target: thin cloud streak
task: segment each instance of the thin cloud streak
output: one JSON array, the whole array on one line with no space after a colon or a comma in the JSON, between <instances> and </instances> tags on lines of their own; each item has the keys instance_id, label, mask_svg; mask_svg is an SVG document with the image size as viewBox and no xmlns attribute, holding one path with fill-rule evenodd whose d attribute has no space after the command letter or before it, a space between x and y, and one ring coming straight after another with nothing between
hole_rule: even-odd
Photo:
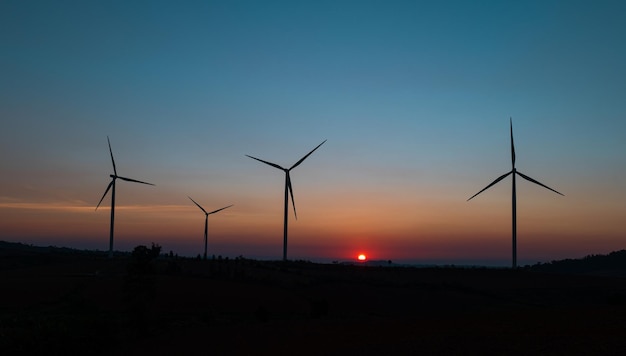
<instances>
[{"instance_id":1,"label":"thin cloud streak","mask_svg":"<svg viewBox=\"0 0 626 356\"><path fill-rule=\"evenodd\" d=\"M83 212L94 213L95 209L93 205L68 205L67 203L57 202L0 202L0 209L16 209L31 210L54 211L60 211ZM181 205L123 205L121 206L116 206L116 209L131 211L166 212L184 212L193 210L187 206ZM110 210L110 207L103 206L97 210Z\"/></svg>"}]
</instances>

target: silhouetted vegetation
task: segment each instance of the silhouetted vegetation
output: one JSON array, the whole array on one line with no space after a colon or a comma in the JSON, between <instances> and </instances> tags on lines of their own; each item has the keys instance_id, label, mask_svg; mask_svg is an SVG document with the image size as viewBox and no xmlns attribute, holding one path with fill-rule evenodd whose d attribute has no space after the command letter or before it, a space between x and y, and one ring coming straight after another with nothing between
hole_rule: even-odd
<instances>
[{"instance_id":1,"label":"silhouetted vegetation","mask_svg":"<svg viewBox=\"0 0 626 356\"><path fill-rule=\"evenodd\" d=\"M440 267L419 268L390 264L386 261L352 264L319 264L308 261L266 261L218 256L208 260L176 257L173 252L162 255L160 245L138 246L130 253L120 253L110 260L104 252L95 253L68 249L30 247L26 245L7 245L0 243L3 289L0 312L0 348L3 354L90 354L134 354L191 354L195 346L204 350L208 344L215 354L256 354L274 351L276 335L283 335L284 350L295 350L304 354L353 353L412 354L416 352L455 354L487 349L486 354L511 354L510 345L523 346L513 352L529 354L606 353L607 348L620 349L626 324L626 282L614 272L623 270L624 250L604 256L588 256L580 260L555 261L519 269ZM576 345L554 337L556 331L576 335ZM554 275L562 267L570 275ZM450 328L450 325L468 325L463 328Z\"/></svg>"},{"instance_id":2,"label":"silhouetted vegetation","mask_svg":"<svg viewBox=\"0 0 626 356\"><path fill-rule=\"evenodd\" d=\"M536 271L558 273L583 274L611 275L620 276L626 276L626 250L612 252L607 255L589 255L581 259L568 259L549 262L551 263L539 263L529 267L530 270Z\"/></svg>"},{"instance_id":3,"label":"silhouetted vegetation","mask_svg":"<svg viewBox=\"0 0 626 356\"><path fill-rule=\"evenodd\" d=\"M128 270L130 274L150 274L154 272L154 261L160 256L161 246L152 243L151 248L141 245L135 247L131 255L131 260L128 265Z\"/></svg>"},{"instance_id":4,"label":"silhouetted vegetation","mask_svg":"<svg viewBox=\"0 0 626 356\"><path fill-rule=\"evenodd\" d=\"M136 331L140 334L145 334L147 331L148 318L147 311L156 297L156 284L154 278L150 275L155 272L154 261L160 256L161 246L152 243L151 249L141 245L135 247L131 255L131 258L127 266L128 274L125 278L124 285L124 301L129 315Z\"/></svg>"}]
</instances>

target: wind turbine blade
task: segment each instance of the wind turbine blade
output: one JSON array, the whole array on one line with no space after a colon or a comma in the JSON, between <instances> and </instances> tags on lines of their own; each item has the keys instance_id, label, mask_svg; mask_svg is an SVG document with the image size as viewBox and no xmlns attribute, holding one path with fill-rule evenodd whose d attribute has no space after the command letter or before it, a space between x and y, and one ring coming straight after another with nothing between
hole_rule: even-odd
<instances>
[{"instance_id":1,"label":"wind turbine blade","mask_svg":"<svg viewBox=\"0 0 626 356\"><path fill-rule=\"evenodd\" d=\"M510 127L511 145L511 149L512 165L514 168L516 159L515 155L514 142L513 135L512 122L512 118L510 118Z\"/></svg>"},{"instance_id":2,"label":"wind turbine blade","mask_svg":"<svg viewBox=\"0 0 626 356\"><path fill-rule=\"evenodd\" d=\"M289 169L289 170L293 169L299 165L310 155L316 150L323 144L328 140L325 140L317 146L311 151L306 155L303 157L290 168Z\"/></svg>"},{"instance_id":3,"label":"wind turbine blade","mask_svg":"<svg viewBox=\"0 0 626 356\"><path fill-rule=\"evenodd\" d=\"M154 184L141 181L133 179L123 177L119 176L117 178L127 181L132 182L141 183L143 184L150 185L154 186Z\"/></svg>"},{"instance_id":4,"label":"wind turbine blade","mask_svg":"<svg viewBox=\"0 0 626 356\"><path fill-rule=\"evenodd\" d=\"M289 171L286 172L287 176L287 184L289 192L291 196L291 199L294 211L294 215L297 221L297 216L295 204L292 187Z\"/></svg>"},{"instance_id":5,"label":"wind turbine blade","mask_svg":"<svg viewBox=\"0 0 626 356\"><path fill-rule=\"evenodd\" d=\"M102 197L96 207L95 210L97 210L99 206L102 202L104 198L114 183L114 180L112 180L107 187Z\"/></svg>"},{"instance_id":6,"label":"wind turbine blade","mask_svg":"<svg viewBox=\"0 0 626 356\"><path fill-rule=\"evenodd\" d=\"M248 155L246 155L246 156L256 160L264 163L268 165L272 166L281 170L285 170L284 168L278 165L261 159Z\"/></svg>"},{"instance_id":7,"label":"wind turbine blade","mask_svg":"<svg viewBox=\"0 0 626 356\"><path fill-rule=\"evenodd\" d=\"M529 181L541 186L554 192L560 195L564 196L565 195L561 193L541 183L534 179L529 177L518 171L515 172L520 175L523 178Z\"/></svg>"},{"instance_id":8,"label":"wind turbine blade","mask_svg":"<svg viewBox=\"0 0 626 356\"><path fill-rule=\"evenodd\" d=\"M497 183L512 173L514 172L512 171L509 172L499 177L487 186L471 197L466 201L468 201L470 200L481 193Z\"/></svg>"},{"instance_id":9,"label":"wind turbine blade","mask_svg":"<svg viewBox=\"0 0 626 356\"><path fill-rule=\"evenodd\" d=\"M205 214L205 215L209 215L208 214L205 209L201 206L195 201L190 197L188 196L189 199L202 210Z\"/></svg>"},{"instance_id":10,"label":"wind turbine blade","mask_svg":"<svg viewBox=\"0 0 626 356\"><path fill-rule=\"evenodd\" d=\"M107 140L109 148L110 154L112 161L112 163L114 171L114 175L118 176L117 175L115 162L114 160L110 143L109 137L107 135Z\"/></svg>"},{"instance_id":11,"label":"wind turbine blade","mask_svg":"<svg viewBox=\"0 0 626 356\"><path fill-rule=\"evenodd\" d=\"M225 209L226 209L233 206L234 205L231 205L224 207L213 211L208 213L209 214L213 214Z\"/></svg>"}]
</instances>

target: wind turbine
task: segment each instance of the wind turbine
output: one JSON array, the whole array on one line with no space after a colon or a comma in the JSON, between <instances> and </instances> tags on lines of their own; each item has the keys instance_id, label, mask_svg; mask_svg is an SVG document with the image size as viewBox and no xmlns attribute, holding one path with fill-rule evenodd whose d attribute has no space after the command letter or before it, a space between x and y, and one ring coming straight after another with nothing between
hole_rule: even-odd
<instances>
[{"instance_id":1,"label":"wind turbine","mask_svg":"<svg viewBox=\"0 0 626 356\"><path fill-rule=\"evenodd\" d=\"M509 175L512 175L512 268L517 268L516 235L516 174L525 179L563 196L563 194L518 171L515 166L515 153L513 137L512 118L510 118L511 151L512 163L512 170L496 179L486 187L468 199L467 202L500 181Z\"/></svg>"},{"instance_id":2,"label":"wind turbine","mask_svg":"<svg viewBox=\"0 0 626 356\"><path fill-rule=\"evenodd\" d=\"M108 144L113 166L114 174L109 174L112 179L105 191L101 199L96 207L96 211L97 210L107 193L112 189L111 202L111 209L110 230L109 259L113 256L114 226L114 220L115 198L115 187L116 179L120 179L126 181L133 182L150 185L154 185L154 184L120 176L117 175L115 162L113 156L110 143L108 135L107 138Z\"/></svg>"},{"instance_id":3,"label":"wind turbine","mask_svg":"<svg viewBox=\"0 0 626 356\"><path fill-rule=\"evenodd\" d=\"M288 169L284 168L279 165L253 157L254 156L245 155L249 157L281 170L285 172L286 176L285 184L284 201L284 231L283 254L283 261L287 261L287 250L288 228L288 198L291 194L291 199L293 206L295 219L297 216L293 194L290 176L290 171L300 165L303 161L323 144L327 141L325 140L303 157Z\"/></svg>"},{"instance_id":4,"label":"wind turbine","mask_svg":"<svg viewBox=\"0 0 626 356\"><path fill-rule=\"evenodd\" d=\"M230 207L234 205L230 205L210 212L207 212L206 210L190 197L188 196L189 199L204 212L205 216L204 237L204 260L208 259L207 258L207 252L208 220L208 215L209 215L213 214Z\"/></svg>"}]
</instances>

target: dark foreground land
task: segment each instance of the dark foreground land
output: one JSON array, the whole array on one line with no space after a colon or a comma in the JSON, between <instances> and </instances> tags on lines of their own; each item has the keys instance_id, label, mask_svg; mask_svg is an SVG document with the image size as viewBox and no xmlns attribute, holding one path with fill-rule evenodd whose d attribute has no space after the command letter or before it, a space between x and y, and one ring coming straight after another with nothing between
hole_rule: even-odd
<instances>
[{"instance_id":1,"label":"dark foreground land","mask_svg":"<svg viewBox=\"0 0 626 356\"><path fill-rule=\"evenodd\" d=\"M8 247L0 249L0 351L3 355L44 354L100 354L131 355L214 354L218 355L295 354L326 355L471 354L526 355L623 354L626 344L626 278L618 276L550 273L531 268L515 270L490 269L378 267L342 265L323 265L304 262L266 262L242 259L200 261L192 259L120 257L110 260L101 254L62 249L48 250Z\"/></svg>"}]
</instances>

